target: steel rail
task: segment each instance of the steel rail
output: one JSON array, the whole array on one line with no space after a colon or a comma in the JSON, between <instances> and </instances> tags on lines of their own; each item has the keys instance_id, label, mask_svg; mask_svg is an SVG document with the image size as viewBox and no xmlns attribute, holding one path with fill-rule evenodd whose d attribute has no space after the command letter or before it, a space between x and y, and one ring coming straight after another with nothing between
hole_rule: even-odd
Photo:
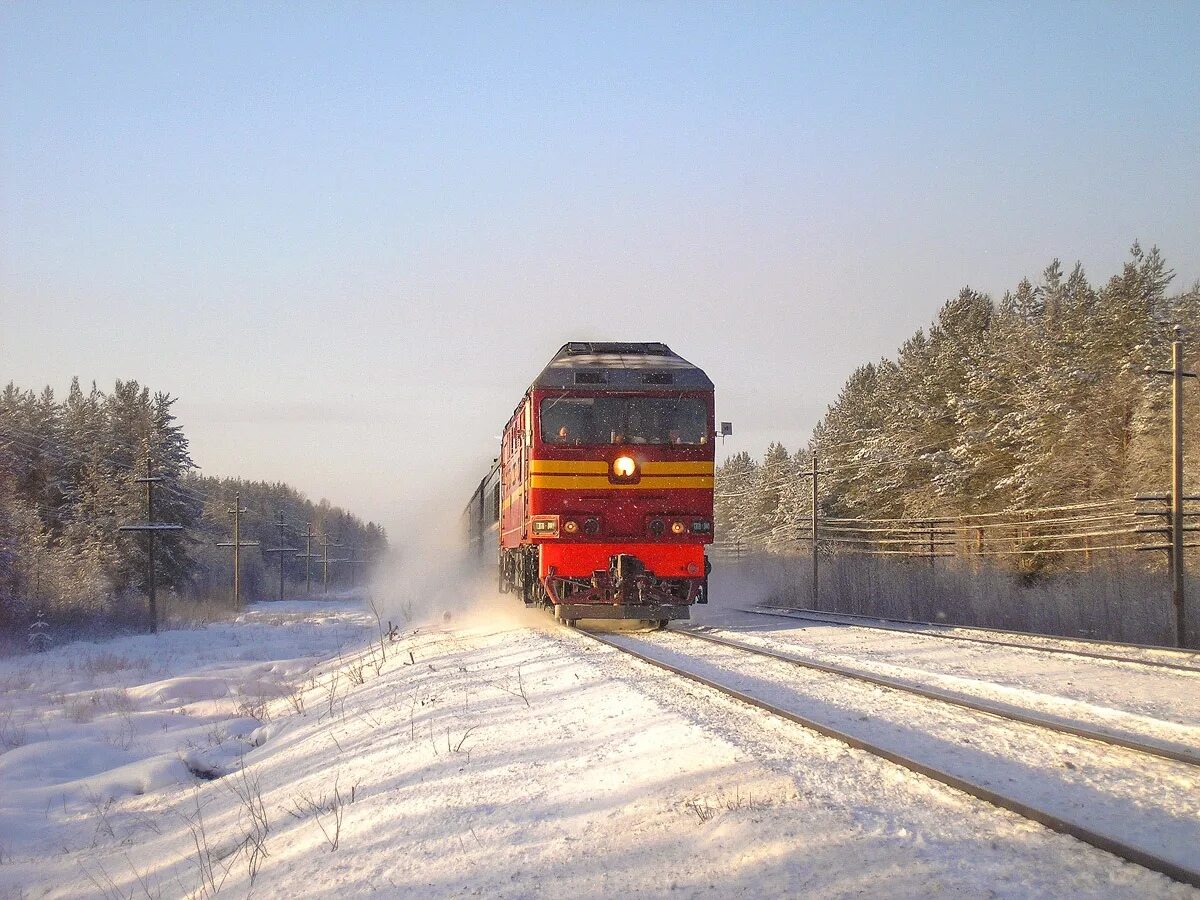
<instances>
[{"instance_id":1,"label":"steel rail","mask_svg":"<svg viewBox=\"0 0 1200 900\"><path fill-rule=\"evenodd\" d=\"M1005 704L967 698L949 691L916 685L894 678L835 664L818 662L787 653L754 646L704 633L692 628L672 628L670 633L685 635L692 638L822 672L858 680L886 688L897 690L1001 718L1147 754L1194 766L1200 767L1200 754L1156 744L1148 743L1079 725L1073 725L1012 708Z\"/></svg>"},{"instance_id":2,"label":"steel rail","mask_svg":"<svg viewBox=\"0 0 1200 900\"><path fill-rule=\"evenodd\" d=\"M942 629L958 628L969 630L1022 637L1033 637L1045 639L1132 649L1142 649L1184 656L1200 661L1200 651L1178 647L1117 641L1104 639L1058 635L1040 632L1026 632L989 626L973 625L961 625L943 622L932 622L874 615L822 611L805 608L777 607L757 607L752 609L742 608L738 611L760 614L792 613L839 617L924 626Z\"/></svg>"},{"instance_id":3,"label":"steel rail","mask_svg":"<svg viewBox=\"0 0 1200 900\"><path fill-rule=\"evenodd\" d=\"M780 609L775 610L739 608L738 612L798 620L844 625L848 627L881 630L897 633L1010 647L1025 650L1078 656L1183 672L1200 675L1200 666L1187 665L1159 660L1140 659L1121 655L1061 647L1056 647L955 634L939 631L927 631L861 622L840 622L838 617L920 626L939 629L956 628L985 631L1003 634L1021 634L1016 632L973 626L949 626L937 623L844 613L825 613L821 611ZM1088 641L1096 644L1177 654L1200 662L1200 654L1184 649L1103 641ZM1079 640L1068 637L1031 633L1030 636L1063 641Z\"/></svg>"},{"instance_id":4,"label":"steel rail","mask_svg":"<svg viewBox=\"0 0 1200 900\"><path fill-rule=\"evenodd\" d=\"M597 633L579 629L579 633L648 664L707 687L734 699L878 757L1044 826L1053 831L1070 836L1115 856L1166 876L1176 881L1200 888L1200 871L1189 869L1147 851L1035 807L969 780L794 712L621 644Z\"/></svg>"}]
</instances>

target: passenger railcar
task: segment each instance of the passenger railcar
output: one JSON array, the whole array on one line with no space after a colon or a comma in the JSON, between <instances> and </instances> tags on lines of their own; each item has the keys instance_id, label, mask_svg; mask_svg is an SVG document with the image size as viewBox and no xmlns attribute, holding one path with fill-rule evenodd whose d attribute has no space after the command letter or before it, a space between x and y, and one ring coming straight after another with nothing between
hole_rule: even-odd
<instances>
[{"instance_id":1,"label":"passenger railcar","mask_svg":"<svg viewBox=\"0 0 1200 900\"><path fill-rule=\"evenodd\" d=\"M464 515L476 555L486 554L494 533L500 590L518 592L527 605L552 607L556 618L570 623L580 619L638 619L660 624L688 617L690 604L707 602L708 563L704 548L713 540L714 391L708 375L660 343L608 343L572 342L563 346L531 385L504 429L499 459L479 485Z\"/></svg>"}]
</instances>

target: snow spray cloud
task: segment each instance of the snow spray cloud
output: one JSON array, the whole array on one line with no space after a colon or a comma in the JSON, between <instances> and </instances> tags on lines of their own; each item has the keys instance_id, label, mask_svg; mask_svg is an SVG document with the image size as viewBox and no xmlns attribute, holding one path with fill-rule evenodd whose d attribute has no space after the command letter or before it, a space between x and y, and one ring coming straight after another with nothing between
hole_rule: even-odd
<instances>
[{"instance_id":1,"label":"snow spray cloud","mask_svg":"<svg viewBox=\"0 0 1200 900\"><path fill-rule=\"evenodd\" d=\"M751 606L770 602L787 593L789 585L797 584L802 573L797 570L797 560L793 558L763 556L749 556L739 561L727 560L715 560L710 578L710 608L696 607L697 618L702 620L724 609Z\"/></svg>"},{"instance_id":2,"label":"snow spray cloud","mask_svg":"<svg viewBox=\"0 0 1200 900\"><path fill-rule=\"evenodd\" d=\"M497 587L495 559L491 553L483 560L472 557L468 550L462 524L457 514L440 514L426 518L420 529L414 529L409 540L378 567L372 583L372 596L381 617L402 628L472 625L494 622L515 625L542 626L550 619L526 611L520 600L511 595L501 595Z\"/></svg>"}]
</instances>

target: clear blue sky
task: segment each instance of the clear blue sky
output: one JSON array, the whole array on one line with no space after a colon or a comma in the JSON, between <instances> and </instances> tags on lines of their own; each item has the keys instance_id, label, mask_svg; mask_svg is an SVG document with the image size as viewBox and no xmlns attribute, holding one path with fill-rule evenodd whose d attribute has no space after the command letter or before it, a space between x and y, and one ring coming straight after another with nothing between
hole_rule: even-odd
<instances>
[{"instance_id":1,"label":"clear blue sky","mask_svg":"<svg viewBox=\"0 0 1200 900\"><path fill-rule=\"evenodd\" d=\"M892 351L964 283L999 294L1055 257L1082 260L1096 282L1117 271L1132 240L1159 245L1185 285L1200 274L1200 4L638 4L7 3L0 16L0 378L28 386L131 377L172 393L205 472L283 479L395 527L432 508L460 506L524 386L565 339L662 339L708 370L719 387L719 416L736 421L738 448L761 452L772 437L797 447L853 367Z\"/></svg>"}]
</instances>

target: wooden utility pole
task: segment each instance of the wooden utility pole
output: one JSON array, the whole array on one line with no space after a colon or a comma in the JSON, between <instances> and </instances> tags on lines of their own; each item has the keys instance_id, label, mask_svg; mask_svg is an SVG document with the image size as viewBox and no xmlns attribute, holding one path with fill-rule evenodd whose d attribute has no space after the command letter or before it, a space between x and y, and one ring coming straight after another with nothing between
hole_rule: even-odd
<instances>
[{"instance_id":1,"label":"wooden utility pole","mask_svg":"<svg viewBox=\"0 0 1200 900\"><path fill-rule=\"evenodd\" d=\"M327 536L322 535L321 545L322 549L323 577L323 593L328 593L329 568L330 562L339 562L342 560L330 560L328 554L329 547L341 547L340 542L333 541L329 541Z\"/></svg>"},{"instance_id":2,"label":"wooden utility pole","mask_svg":"<svg viewBox=\"0 0 1200 900\"><path fill-rule=\"evenodd\" d=\"M312 523L308 522L305 526L306 527L305 538L305 552L302 554L298 554L298 558L304 558L306 567L306 595L311 594L311 581L312 573L311 568L312 560L318 556L311 551L312 539L315 535L312 527Z\"/></svg>"},{"instance_id":3,"label":"wooden utility pole","mask_svg":"<svg viewBox=\"0 0 1200 900\"><path fill-rule=\"evenodd\" d=\"M1185 533L1183 456L1184 450L1183 379L1198 377L1195 373L1185 372L1183 365L1183 343L1181 337L1181 328L1174 326L1174 339L1172 343L1172 369L1148 370L1152 374L1169 375L1172 379L1172 456L1171 489L1167 499L1170 505L1170 569L1172 584L1172 597L1175 614L1177 646L1184 647L1187 643L1187 622L1185 593L1184 531Z\"/></svg>"},{"instance_id":4,"label":"wooden utility pole","mask_svg":"<svg viewBox=\"0 0 1200 900\"><path fill-rule=\"evenodd\" d=\"M819 482L818 453L814 450L812 457L811 480L811 501L812 505L811 514L811 573L812 577L811 600L814 609L818 608L819 598L819 570L818 537Z\"/></svg>"},{"instance_id":5,"label":"wooden utility pole","mask_svg":"<svg viewBox=\"0 0 1200 900\"><path fill-rule=\"evenodd\" d=\"M811 467L810 472L800 473L800 477L812 478L811 493L812 506L810 520L811 564L812 583L811 588L811 601L813 610L819 608L819 551L818 539L819 517L819 475L828 474L830 470L819 470L818 465L818 455L815 449L812 454Z\"/></svg>"},{"instance_id":6,"label":"wooden utility pole","mask_svg":"<svg viewBox=\"0 0 1200 900\"><path fill-rule=\"evenodd\" d=\"M156 569L155 565L156 533L162 531L173 531L182 530L182 526L177 524L156 523L155 519L153 499L153 486L166 479L153 475L153 463L147 454L145 476L134 480L146 486L147 522L133 525L120 526L118 530L125 532L141 532L147 535L148 548L147 561L147 592L151 625L151 633L157 633L158 616L156 590Z\"/></svg>"},{"instance_id":7,"label":"wooden utility pole","mask_svg":"<svg viewBox=\"0 0 1200 900\"><path fill-rule=\"evenodd\" d=\"M282 546L286 543L286 535L285 530L287 526L281 511L275 524L280 533L280 547L266 548L263 552L269 554L279 554L279 587L278 600L282 601L284 594L284 553L299 553L298 548Z\"/></svg>"},{"instance_id":8,"label":"wooden utility pole","mask_svg":"<svg viewBox=\"0 0 1200 900\"><path fill-rule=\"evenodd\" d=\"M234 507L227 512L233 516L233 542L220 542L216 546L233 547L233 601L235 608L240 610L241 606L240 593L241 576L240 569L240 552L242 547L251 547L260 545L258 541L243 542L240 538L240 515L249 511L240 507L240 491L235 496Z\"/></svg>"},{"instance_id":9,"label":"wooden utility pole","mask_svg":"<svg viewBox=\"0 0 1200 900\"><path fill-rule=\"evenodd\" d=\"M156 573L155 562L156 536L153 527L155 521L153 501L153 493L154 485L163 479L153 475L153 464L148 455L146 461L146 471L144 477L136 479L137 483L145 484L146 493L147 521L148 564L147 568L148 598L152 633L157 633L157 623L158 619L156 589Z\"/></svg>"}]
</instances>

